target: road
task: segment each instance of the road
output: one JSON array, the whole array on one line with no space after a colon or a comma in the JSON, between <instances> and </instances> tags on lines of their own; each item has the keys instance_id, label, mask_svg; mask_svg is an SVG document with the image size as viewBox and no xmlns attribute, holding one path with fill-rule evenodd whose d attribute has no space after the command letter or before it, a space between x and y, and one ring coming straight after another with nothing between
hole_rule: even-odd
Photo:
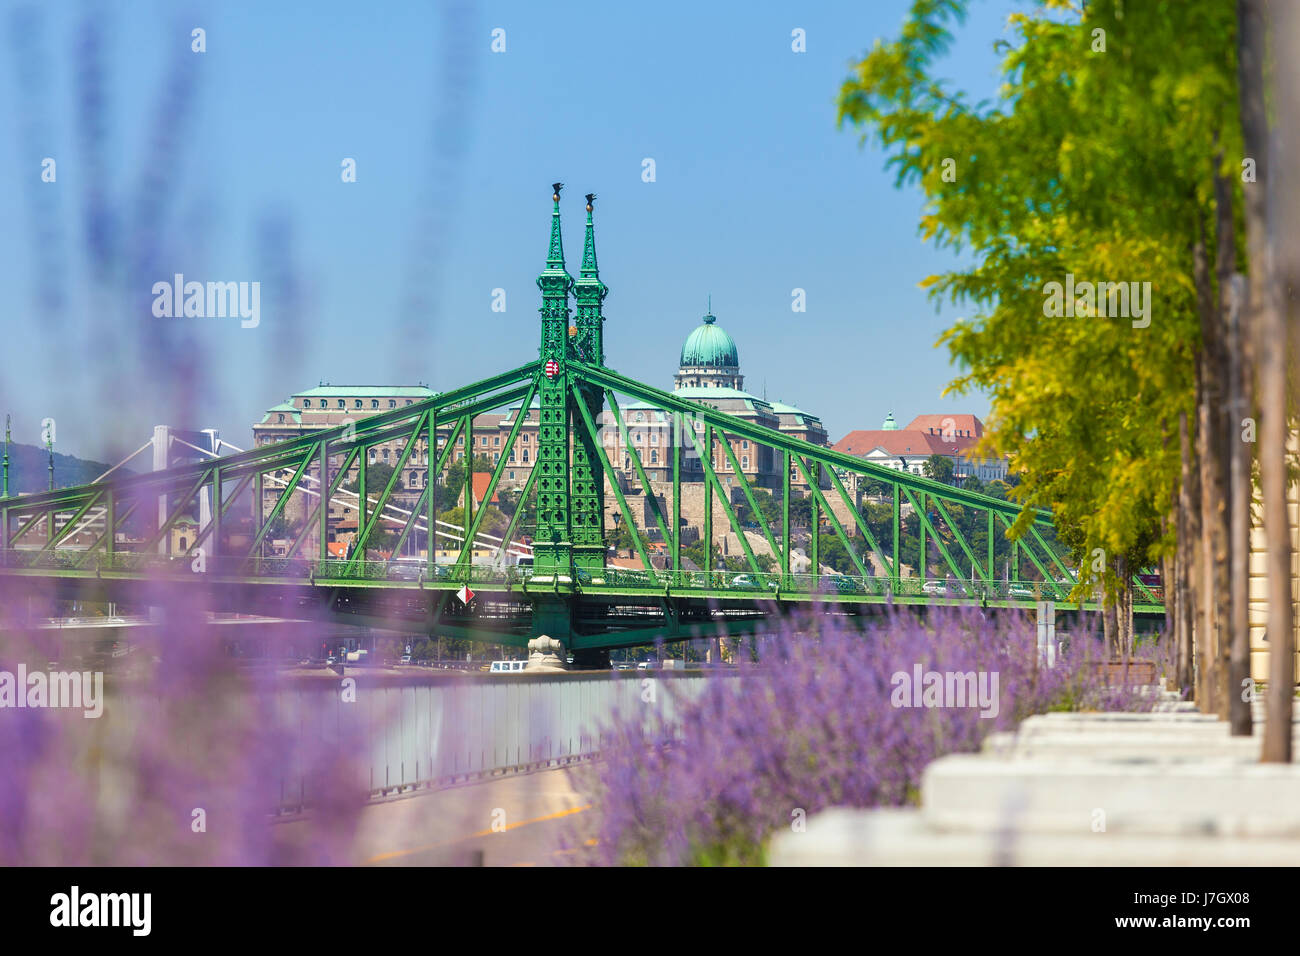
<instances>
[{"instance_id":1,"label":"road","mask_svg":"<svg viewBox=\"0 0 1300 956\"><path fill-rule=\"evenodd\" d=\"M453 865L522 866L557 866L578 859L587 836L581 830L592 825L590 802L582 793L590 767L581 766L505 776L493 780L371 803L362 813L354 843L354 864L382 866L444 866ZM307 827L299 820L277 824L278 838L289 841L306 835Z\"/></svg>"}]
</instances>

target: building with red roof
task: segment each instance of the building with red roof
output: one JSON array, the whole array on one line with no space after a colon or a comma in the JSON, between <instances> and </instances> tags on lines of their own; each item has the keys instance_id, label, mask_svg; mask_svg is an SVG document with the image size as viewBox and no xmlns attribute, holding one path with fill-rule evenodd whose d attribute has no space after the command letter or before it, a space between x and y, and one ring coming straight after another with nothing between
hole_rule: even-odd
<instances>
[{"instance_id":1,"label":"building with red roof","mask_svg":"<svg viewBox=\"0 0 1300 956\"><path fill-rule=\"evenodd\" d=\"M953 462L955 478L975 477L983 481L1006 478L1008 464L1005 459L977 456L973 450L984 434L984 425L977 416L968 414L917 415L906 428L898 429L891 412L879 430L854 430L833 446L835 450L862 458L890 469L923 475L925 462L933 455L947 457Z\"/></svg>"}]
</instances>

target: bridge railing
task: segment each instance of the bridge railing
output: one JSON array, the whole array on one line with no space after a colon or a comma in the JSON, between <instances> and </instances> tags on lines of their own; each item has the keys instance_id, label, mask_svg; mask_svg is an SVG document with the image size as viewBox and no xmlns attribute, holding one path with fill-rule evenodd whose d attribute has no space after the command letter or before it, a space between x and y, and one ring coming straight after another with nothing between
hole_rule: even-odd
<instances>
[{"instance_id":1,"label":"bridge railing","mask_svg":"<svg viewBox=\"0 0 1300 956\"><path fill-rule=\"evenodd\" d=\"M619 588L682 591L731 591L740 596L799 594L851 595L860 597L957 599L1036 602L1056 599L1056 589L1049 583L1038 581L959 581L948 578L905 578L895 581L886 576L858 576L835 573L813 574L716 570L702 571L626 569L605 568L603 577L590 583ZM1074 582L1056 582L1062 591L1068 592ZM1152 587L1153 596L1162 600L1162 588Z\"/></svg>"},{"instance_id":2,"label":"bridge railing","mask_svg":"<svg viewBox=\"0 0 1300 956\"><path fill-rule=\"evenodd\" d=\"M431 575L424 565L376 560L366 561L337 559L321 560L276 557L176 556L120 551L111 554L64 550L32 550L0 551L0 568L22 569L75 570L86 572L141 574L152 576L191 577L198 573L249 579L380 582L390 585L502 585L526 587L538 572L529 566L435 565ZM887 576L857 576L835 573L820 574L710 570L650 570L607 567L600 571L577 570L568 581L579 590L585 588L669 592L730 592L743 598L820 594L828 596L985 601L1033 602L1059 599L1055 587L1042 581L977 581L911 577L895 581ZM1163 601L1163 588L1147 586L1156 602ZM1056 582L1061 591L1067 593L1073 582ZM545 577L548 587L554 579Z\"/></svg>"}]
</instances>

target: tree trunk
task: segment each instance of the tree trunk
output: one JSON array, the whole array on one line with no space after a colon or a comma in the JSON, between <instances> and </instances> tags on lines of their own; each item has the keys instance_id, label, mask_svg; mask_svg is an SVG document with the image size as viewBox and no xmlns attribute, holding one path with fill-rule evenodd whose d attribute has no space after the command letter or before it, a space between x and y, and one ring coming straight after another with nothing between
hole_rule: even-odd
<instances>
[{"instance_id":1,"label":"tree trunk","mask_svg":"<svg viewBox=\"0 0 1300 956\"><path fill-rule=\"evenodd\" d=\"M1116 615L1111 588L1103 585L1102 592L1102 616L1104 644L1106 649L1107 659L1112 661L1118 659L1118 649L1116 629Z\"/></svg>"},{"instance_id":2,"label":"tree trunk","mask_svg":"<svg viewBox=\"0 0 1300 956\"><path fill-rule=\"evenodd\" d=\"M1200 532L1199 511L1199 473L1192 463L1192 450L1187 411L1182 411L1179 418L1181 473L1178 510L1180 523L1178 538L1179 569L1178 573L1180 646L1179 681L1180 690L1195 694L1194 636L1195 610L1192 587L1197 566L1196 555Z\"/></svg>"},{"instance_id":3,"label":"tree trunk","mask_svg":"<svg viewBox=\"0 0 1300 956\"><path fill-rule=\"evenodd\" d=\"M1221 592L1227 586L1222 550L1226 543L1226 489L1222 467L1224 460L1219 443L1223 404L1219 326L1203 239L1198 242L1193 264L1202 334L1202 344L1199 357L1198 462L1201 473L1201 576L1199 582L1201 612L1198 637L1198 653L1201 666L1198 706L1202 713L1217 713L1220 687L1218 630Z\"/></svg>"},{"instance_id":4,"label":"tree trunk","mask_svg":"<svg viewBox=\"0 0 1300 956\"><path fill-rule=\"evenodd\" d=\"M1215 590L1217 634L1217 684L1215 691L1216 712L1221 720L1230 720L1231 701L1241 696L1231 688L1231 647L1235 639L1233 599L1238 589L1232 575L1236 566L1234 529L1231 522L1233 512L1229 504L1237 490L1231 479L1233 462L1240 439L1232 423L1237 398L1231 384L1240 378L1242 357L1234 347L1231 315L1234 305L1232 285L1236 261L1236 243L1231 181L1221 173L1223 156L1220 152L1213 159L1216 230L1216 264L1217 296L1214 326L1218 338L1219 382L1222 398L1212 419L1215 430L1215 469L1221 490L1217 503L1215 537Z\"/></svg>"},{"instance_id":5,"label":"tree trunk","mask_svg":"<svg viewBox=\"0 0 1300 956\"><path fill-rule=\"evenodd\" d=\"M1179 693L1190 693L1192 685L1192 607L1188 584L1191 579L1188 563L1191 553L1190 543L1192 535L1191 513L1192 507L1191 484L1192 476L1191 449L1187 431L1187 411L1178 414L1178 447L1180 463L1177 504L1174 511L1177 521L1175 532L1178 544L1174 551L1174 577L1168 585L1174 590L1178 614L1174 622L1178 638L1178 656L1174 669Z\"/></svg>"},{"instance_id":6,"label":"tree trunk","mask_svg":"<svg viewBox=\"0 0 1300 956\"><path fill-rule=\"evenodd\" d=\"M1218 623L1216 709L1220 718L1231 721L1233 734L1250 734L1250 703L1243 698L1234 658L1240 656L1240 667L1248 668L1249 648L1248 607L1248 573L1250 478L1250 449L1241 436L1242 419L1246 417L1244 385L1248 364L1242 329L1240 296L1236 290L1236 242L1231 181L1222 173L1222 154L1217 154L1214 167L1214 189L1216 232L1217 315L1214 322L1219 340L1220 372L1223 400L1218 406L1216 450L1223 456L1215 462L1224 493L1220 501L1221 517L1216 513L1216 618Z\"/></svg>"},{"instance_id":7,"label":"tree trunk","mask_svg":"<svg viewBox=\"0 0 1300 956\"><path fill-rule=\"evenodd\" d=\"M1241 68L1246 80L1241 95L1250 108L1243 110L1243 131L1257 150L1257 182L1266 192L1262 202L1247 204L1248 225L1276 238L1275 256L1270 258L1266 240L1259 236L1260 251L1251 247L1252 303L1258 306L1260 441L1259 451L1267 553L1268 601L1269 689L1261 756L1264 762L1290 762L1292 755L1292 701L1295 676L1293 618L1291 532L1288 513L1286 464L1288 391L1286 362L1289 331L1294 322L1295 299L1289 292L1300 278L1300 239L1295 218L1300 212L1300 180L1294 160L1300 145L1295 120L1300 103L1296 88L1300 80L1300 12L1294 3L1272 3L1268 13L1276 48L1274 53L1276 108L1280 121L1275 142L1263 130L1263 3L1253 0L1239 6L1242 51L1249 54L1249 64ZM1262 214L1272 222L1249 223ZM1288 163L1273 163L1278 156L1288 157ZM1297 337L1290 336L1290 347L1297 346ZM1283 302L1282 288L1289 290Z\"/></svg>"},{"instance_id":8,"label":"tree trunk","mask_svg":"<svg viewBox=\"0 0 1300 956\"><path fill-rule=\"evenodd\" d=\"M1244 276L1233 275L1229 284L1229 347L1232 358L1229 383L1232 412L1230 423L1230 533L1230 570L1229 655L1227 689L1231 735L1248 737L1253 733L1250 697L1245 691L1250 681L1249 573L1251 506L1253 487L1251 472L1251 446L1242 433L1251 410L1247 394L1247 383L1251 377L1252 361L1246 313Z\"/></svg>"}]
</instances>

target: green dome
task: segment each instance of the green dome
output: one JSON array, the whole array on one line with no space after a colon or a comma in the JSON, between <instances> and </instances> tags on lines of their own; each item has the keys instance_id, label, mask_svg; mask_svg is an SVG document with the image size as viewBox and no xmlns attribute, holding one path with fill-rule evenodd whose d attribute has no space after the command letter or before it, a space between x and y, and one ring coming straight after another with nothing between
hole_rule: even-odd
<instances>
[{"instance_id":1,"label":"green dome","mask_svg":"<svg viewBox=\"0 0 1300 956\"><path fill-rule=\"evenodd\" d=\"M687 339L681 351L680 367L701 367L738 368L739 364L737 347L731 336L716 324L716 318L710 313L703 317L703 324L694 330Z\"/></svg>"}]
</instances>

